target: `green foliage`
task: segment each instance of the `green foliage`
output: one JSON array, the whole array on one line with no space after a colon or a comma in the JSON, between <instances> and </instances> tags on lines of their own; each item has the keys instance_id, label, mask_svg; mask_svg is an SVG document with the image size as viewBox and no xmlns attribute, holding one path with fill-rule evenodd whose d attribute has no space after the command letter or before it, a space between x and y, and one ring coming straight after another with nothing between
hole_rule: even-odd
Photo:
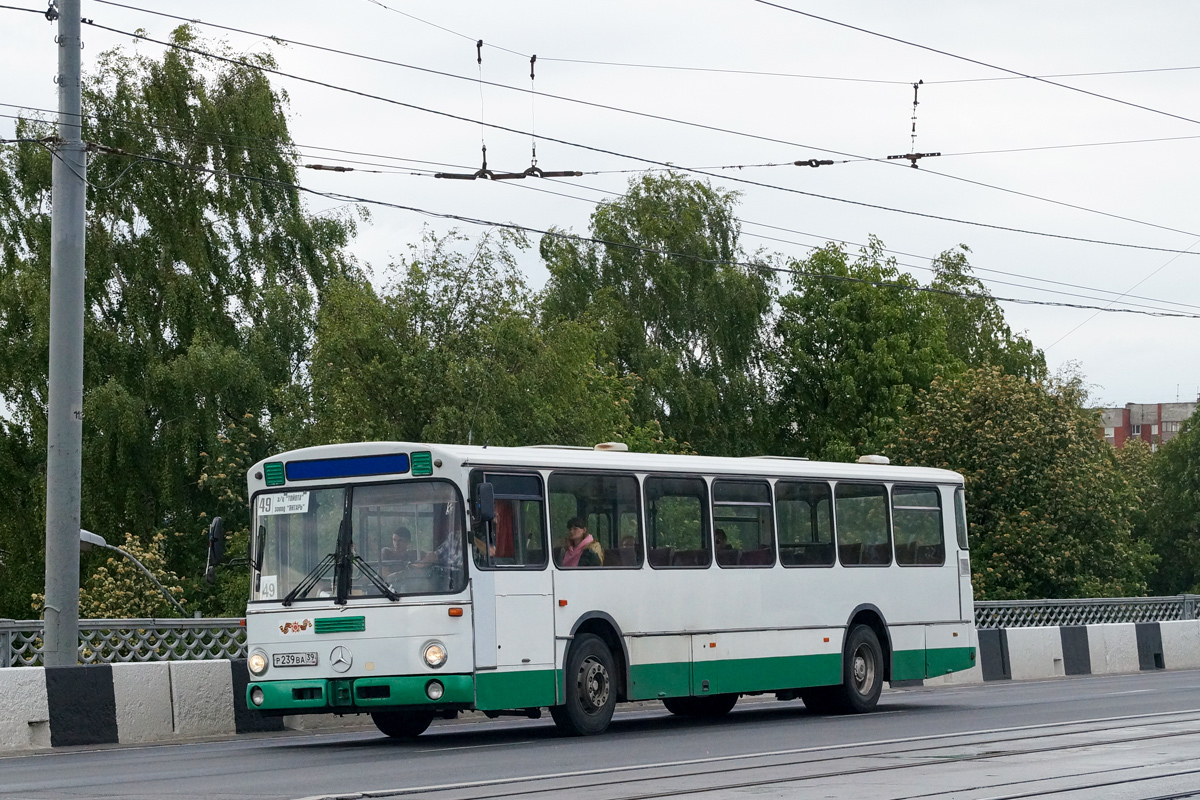
<instances>
[{"instance_id":1,"label":"green foliage","mask_svg":"<svg viewBox=\"0 0 1200 800\"><path fill-rule=\"evenodd\" d=\"M1148 469L1149 502L1147 511L1146 534L1160 556L1158 573L1152 578L1152 588L1158 594L1200 593L1200 410L1185 423L1182 432L1160 447ZM1130 450L1130 444L1126 444L1124 450Z\"/></svg>"},{"instance_id":2,"label":"green foliage","mask_svg":"<svg viewBox=\"0 0 1200 800\"><path fill-rule=\"evenodd\" d=\"M956 470L965 476L975 595L979 599L1142 596L1156 560L1148 543L1131 535L1141 499L1123 472L1115 451L1097 436L1097 415L1080 407L1080 391L1073 385L1033 383L995 368L969 371L935 383L918 398L916 409L904 421L887 451L897 462Z\"/></svg>"},{"instance_id":3,"label":"green foliage","mask_svg":"<svg viewBox=\"0 0 1200 800\"><path fill-rule=\"evenodd\" d=\"M354 230L350 221L307 215L297 193L274 182L294 182L297 163L284 116L285 100L258 70L226 64L211 65L176 50L157 60L116 50L100 55L97 73L85 82L83 139L194 167L190 169L114 155L93 155L88 174L85 310L83 525L102 533L128 532L146 547L163 531L168 562L180 575L199 575L204 562L201 515L227 502L200 480L206 452L215 452L228 427L251 415L254 424L295 413L292 386L307 360L318 292L334 277L355 274L342 249ZM49 272L50 155L39 146L25 145L0 152L0 381L0 399L10 416L5 449L38 464L44 461ZM12 524L42 542L44 493L14 510L25 515ZM0 575L0 586L14 581L32 589L42 585L36 559L22 559ZM42 122L20 121L23 137L49 130ZM277 447L259 435L251 461ZM194 35L185 25L173 34L176 41L190 44ZM252 176L248 181L208 169ZM270 56L248 55L268 67Z\"/></svg>"},{"instance_id":4,"label":"green foliage","mask_svg":"<svg viewBox=\"0 0 1200 800\"><path fill-rule=\"evenodd\" d=\"M925 388L952 362L939 303L932 294L865 283L869 281L916 287L918 282L897 270L893 259L884 258L881 243L873 237L853 263L841 247L831 244L790 265L795 271L792 290L782 296L775 334L779 344L774 368L779 387L776 405L782 452L828 460L852 460L864 452L875 452L911 407L915 393Z\"/></svg>"},{"instance_id":5,"label":"green foliage","mask_svg":"<svg viewBox=\"0 0 1200 800\"><path fill-rule=\"evenodd\" d=\"M955 249L944 252L934 260L934 278L930 285L934 289L986 296L969 298L934 294L934 301L941 307L947 336L947 344L953 357L969 368L1001 367L1006 373L1037 381L1048 377L1044 353L1023 336L1012 332L1006 321L1002 310L981 281L971 274L967 256L970 251L964 244Z\"/></svg>"},{"instance_id":6,"label":"green foliage","mask_svg":"<svg viewBox=\"0 0 1200 800\"><path fill-rule=\"evenodd\" d=\"M763 363L765 323L775 294L774 280L770 270L728 263L747 260L738 243L740 226L734 214L737 195L672 173L634 177L624 197L599 206L591 217L591 235L609 244L591 245L549 236L541 241L541 252L551 276L543 304L545 319L582 321L602 332L602 343L621 376L639 375L632 400L632 418L638 425L658 419L667 435L713 455L743 455L761 451L763 417L756 413L766 402L766 384Z\"/></svg>"}]
</instances>

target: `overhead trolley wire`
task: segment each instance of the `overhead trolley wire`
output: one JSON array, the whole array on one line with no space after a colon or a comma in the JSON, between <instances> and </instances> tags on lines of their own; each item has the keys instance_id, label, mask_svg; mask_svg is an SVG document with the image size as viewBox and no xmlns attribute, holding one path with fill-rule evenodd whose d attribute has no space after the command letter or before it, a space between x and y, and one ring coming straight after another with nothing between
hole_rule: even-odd
<instances>
[{"instance_id":1,"label":"overhead trolley wire","mask_svg":"<svg viewBox=\"0 0 1200 800\"><path fill-rule=\"evenodd\" d=\"M1022 298L1010 298L981 293L947 290L924 286L913 286L885 281L875 281L847 276L805 273L792 269L729 259L710 259L672 251L569 233L559 230L538 228L511 222L502 222L446 212L437 212L422 208L342 193L317 190L297 184L174 161L158 157L131 153L114 148L98 147L101 151L193 171L229 177L310 194L337 201L368 204L397 209L435 218L453 220L479 226L516 230L570 241L585 242L646 253L686 259L703 263L720 264L814 278L871 285L964 298L991 299L999 302L1103 311L1161 317L1200 319L1200 314L1093 306Z\"/></svg>"},{"instance_id":2,"label":"overhead trolley wire","mask_svg":"<svg viewBox=\"0 0 1200 800\"><path fill-rule=\"evenodd\" d=\"M910 85L911 81L816 75L781 72L674 65L637 63L543 56L543 61L648 69L688 71L745 75L897 85ZM1182 66L1180 67L1150 68L1050 74L1031 77L1042 78L1062 78L1103 76L1197 70L1200 66ZM371 4L421 23L471 41L477 38L391 7L377 0L366 0ZM949 84L1017 80L1027 79L1023 74L1006 76L936 80L926 81L926 84ZM488 43L487 46L524 58L530 58L529 54Z\"/></svg>"},{"instance_id":3,"label":"overhead trolley wire","mask_svg":"<svg viewBox=\"0 0 1200 800\"><path fill-rule=\"evenodd\" d=\"M541 92L507 84L483 80L481 71L483 40L476 41L480 74L476 77L456 74L345 50L338 49L249 30L161 12L111 0L95 0L104 4L237 33L271 39L289 44L345 56L479 84L481 96L481 112L479 124L487 128L482 112L482 93L484 85L531 94L531 100L538 95L548 98L710 131L843 156L848 160L834 163L849 163L853 161L872 161L897 166L884 158L873 158L817 146L645 112L559 95ZM989 189L1124 221L1187 235L1198 235L1196 233L1062 201L983 182L962 178L933 170L925 170L931 174ZM814 167L823 162L811 159L804 163ZM792 165L803 166L802 162L792 161ZM532 74L532 63L536 56L530 57ZM551 141L561 141L544 137Z\"/></svg>"},{"instance_id":4,"label":"overhead trolley wire","mask_svg":"<svg viewBox=\"0 0 1200 800\"><path fill-rule=\"evenodd\" d=\"M726 180L758 187L861 207L989 229L1062 240L1141 250L1196 255L1189 251L1046 232L963 219L838 197L727 175ZM221 61L405 108L472 124L482 124L489 128L528 137L530 132L493 123L485 123L445 111L425 107L355 89L212 53L193 47L107 26L88 20L93 27ZM540 134L539 139L590 151L720 179L720 175L702 170L691 169L656 160Z\"/></svg>"},{"instance_id":5,"label":"overhead trolley wire","mask_svg":"<svg viewBox=\"0 0 1200 800\"><path fill-rule=\"evenodd\" d=\"M1109 294L1119 294L1115 291L1041 278L1035 276L981 267L973 267L974 271L998 274L1046 283ZM743 224L757 227L761 227L796 234L826 241L839 241L861 247L861 243L768 224L746 219L739 219ZM318 164L303 164L302 167L315 170L356 171L383 174L394 174L429 177L433 174L432 170L419 172L390 169L384 170L361 170L353 168L341 169L328 167ZM371 153L361 153L334 148L293 144L294 147L333 152L339 152L420 163L430 163L437 164L442 162L429 162ZM1124 297L1161 304L1200 309L1200 307L1192 304L1135 295L1121 292L1118 300ZM813 251L816 247L781 238L746 232L747 235L757 238L800 246ZM618 193L566 181L560 183L577 188L618 197ZM593 201L570 194L547 189L526 186L541 192L592 203ZM368 162L345 159L333 158L329 160L362 165L387 167L392 166L376 162ZM933 260L930 257L887 248L883 248L885 252L903 256ZM992 282L1027 288L1037 291L1056 292L1054 290L996 280ZM900 263L901 265L916 269L931 269L920 265ZM42 140L23 140L4 140L8 142L30 142L44 144ZM269 141L258 137L235 136L234 138L249 139L260 141ZM1069 296L1089 297L1068 292L1057 292ZM463 165L444 164L442 165L465 169ZM132 126L113 125L118 128L133 129ZM0 114L0 117L17 118L13 115ZM0 103L0 106L13 106L14 104ZM168 130L175 126L162 126ZM1088 298L1103 300L1107 298ZM709 167L715 169L721 167ZM214 135L225 135L218 133Z\"/></svg>"},{"instance_id":6,"label":"overhead trolley wire","mask_svg":"<svg viewBox=\"0 0 1200 800\"><path fill-rule=\"evenodd\" d=\"M1200 305L1189 304L1137 296L1099 288L1066 283L1020 274L982 268L972 266L972 271L989 272L1107 294L1121 294L1118 298L1107 298L989 278L990 283L1027 289L1047 293L1111 303L1121 301L1130 306L1161 311L1174 311L1161 306L1169 305L1200 309ZM828 241L836 241L862 247L860 243L823 236L739 218L741 224L778 230ZM572 194L532 185L519 185L522 188L575 200L595 205L598 201ZM777 237L743 231L743 235L802 247L811 252L820 249L820 245L811 245ZM577 184L562 180L565 185L619 197L618 193ZM884 252L931 261L935 261L931 257L884 248ZM933 267L896 261L897 266L934 272ZM1122 301L1124 297L1145 300L1158 305Z\"/></svg>"},{"instance_id":7,"label":"overhead trolley wire","mask_svg":"<svg viewBox=\"0 0 1200 800\"><path fill-rule=\"evenodd\" d=\"M767 0L751 0L756 3L887 40L988 68L1008 73L1016 77L1028 79L1060 88L1194 124L1200 124L1200 120L1184 116L1092 91L1057 82L1044 77L1035 76L1008 68L900 38L794 8Z\"/></svg>"}]
</instances>

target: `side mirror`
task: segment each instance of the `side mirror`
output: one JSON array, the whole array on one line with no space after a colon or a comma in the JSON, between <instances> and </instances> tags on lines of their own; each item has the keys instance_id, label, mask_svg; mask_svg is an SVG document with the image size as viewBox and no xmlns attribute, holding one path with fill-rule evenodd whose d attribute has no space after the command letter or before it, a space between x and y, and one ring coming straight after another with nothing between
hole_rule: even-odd
<instances>
[{"instance_id":1,"label":"side mirror","mask_svg":"<svg viewBox=\"0 0 1200 800\"><path fill-rule=\"evenodd\" d=\"M491 522L495 517L495 511L494 490L492 484L485 482L476 485L475 496L475 505L473 511L473 515L476 520L482 522Z\"/></svg>"},{"instance_id":2,"label":"side mirror","mask_svg":"<svg viewBox=\"0 0 1200 800\"><path fill-rule=\"evenodd\" d=\"M221 517L215 517L210 524L208 535L208 553L205 574L205 580L210 585L215 582L215 568L224 560L225 534L223 521Z\"/></svg>"}]
</instances>

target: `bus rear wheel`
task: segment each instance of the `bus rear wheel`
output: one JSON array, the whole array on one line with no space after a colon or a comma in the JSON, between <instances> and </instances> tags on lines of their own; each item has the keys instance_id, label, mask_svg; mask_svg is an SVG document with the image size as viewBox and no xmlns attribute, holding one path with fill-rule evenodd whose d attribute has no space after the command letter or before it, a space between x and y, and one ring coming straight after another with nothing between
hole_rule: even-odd
<instances>
[{"instance_id":1,"label":"bus rear wheel","mask_svg":"<svg viewBox=\"0 0 1200 800\"><path fill-rule=\"evenodd\" d=\"M616 704L615 664L612 654L602 639L592 634L583 634L576 637L568 654L565 673L565 704L550 708L551 715L560 732L570 736L593 735L604 732L610 723Z\"/></svg>"},{"instance_id":2,"label":"bus rear wheel","mask_svg":"<svg viewBox=\"0 0 1200 800\"><path fill-rule=\"evenodd\" d=\"M883 677L883 662L882 649L875 633L869 626L858 625L851 629L846 643L843 667L843 684L835 694L838 710L847 713L863 713L871 710L876 706L882 689Z\"/></svg>"},{"instance_id":3,"label":"bus rear wheel","mask_svg":"<svg viewBox=\"0 0 1200 800\"><path fill-rule=\"evenodd\" d=\"M374 723L380 731L389 737L397 739L414 739L424 732L430 725L435 715L434 711L398 711L372 712L371 716Z\"/></svg>"}]
</instances>

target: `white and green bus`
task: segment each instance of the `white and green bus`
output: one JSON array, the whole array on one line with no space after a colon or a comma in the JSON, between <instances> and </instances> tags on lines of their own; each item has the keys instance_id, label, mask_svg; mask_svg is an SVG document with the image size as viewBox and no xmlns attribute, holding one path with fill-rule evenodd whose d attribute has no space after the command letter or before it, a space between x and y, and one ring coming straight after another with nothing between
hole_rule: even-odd
<instances>
[{"instance_id":1,"label":"white and green bus","mask_svg":"<svg viewBox=\"0 0 1200 800\"><path fill-rule=\"evenodd\" d=\"M623 446L510 448L378 442L317 447L288 452L254 465L247 478L252 507L251 594L247 615L249 706L271 715L369 713L380 730L392 737L416 737L435 719L467 710L536 716L547 707L561 732L577 735L604 732L618 702L660 700L674 714L712 716L728 713L740 696L767 693L804 702L812 711L867 711L875 706L884 682L922 679L972 667L977 659L961 476L951 471L892 466L876 455L851 465L772 457L726 458L628 453Z\"/></svg>"}]
</instances>

